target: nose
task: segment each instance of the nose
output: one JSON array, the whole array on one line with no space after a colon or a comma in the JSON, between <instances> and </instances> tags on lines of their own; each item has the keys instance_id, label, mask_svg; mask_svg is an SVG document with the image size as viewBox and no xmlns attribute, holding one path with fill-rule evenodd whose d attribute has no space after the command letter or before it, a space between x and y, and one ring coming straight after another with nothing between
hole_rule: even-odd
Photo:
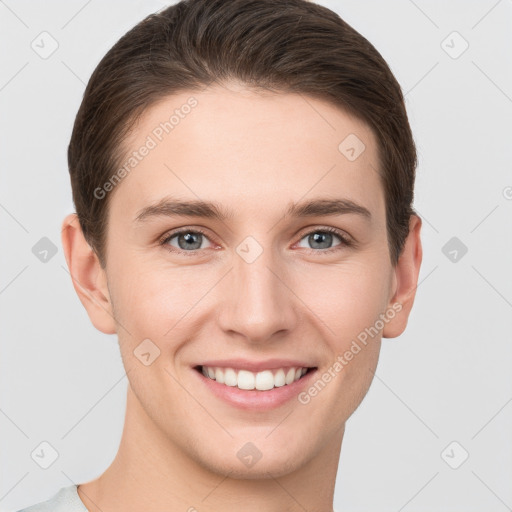
<instances>
[{"instance_id":1,"label":"nose","mask_svg":"<svg viewBox=\"0 0 512 512\"><path fill-rule=\"evenodd\" d=\"M278 336L285 336L287 332L293 331L298 321L298 305L299 301L291 288L284 266L270 250L264 250L252 263L235 253L233 259L233 269L223 282L222 301L219 305L220 310L217 316L220 328L230 337L237 336L249 343L258 344L272 342Z\"/></svg>"}]
</instances>

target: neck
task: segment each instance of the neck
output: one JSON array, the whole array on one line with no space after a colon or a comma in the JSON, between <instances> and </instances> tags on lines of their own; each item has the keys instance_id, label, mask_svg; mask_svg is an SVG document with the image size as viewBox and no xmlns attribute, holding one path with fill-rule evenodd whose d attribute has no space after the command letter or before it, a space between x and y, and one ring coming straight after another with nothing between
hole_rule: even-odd
<instances>
[{"instance_id":1,"label":"neck","mask_svg":"<svg viewBox=\"0 0 512 512\"><path fill-rule=\"evenodd\" d=\"M78 486L78 494L89 512L125 512L133 510L180 512L213 512L243 508L245 512L304 512L332 512L332 506L341 445L344 433L344 425L336 433L336 438L326 440L321 450L298 469L277 478L268 473L268 478L230 478L228 474L216 473L166 436L145 412L129 385L124 428L118 452L114 460L101 476L90 482Z\"/></svg>"}]
</instances>

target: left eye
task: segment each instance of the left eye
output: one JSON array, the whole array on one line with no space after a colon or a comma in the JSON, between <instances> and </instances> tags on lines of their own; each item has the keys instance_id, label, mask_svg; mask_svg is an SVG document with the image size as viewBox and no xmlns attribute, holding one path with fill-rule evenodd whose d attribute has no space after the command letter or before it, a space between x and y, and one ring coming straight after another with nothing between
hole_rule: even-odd
<instances>
[{"instance_id":1,"label":"left eye","mask_svg":"<svg viewBox=\"0 0 512 512\"><path fill-rule=\"evenodd\" d=\"M340 245L349 245L348 240L340 233L336 231L328 229L318 229L305 235L301 240L301 241L306 239L308 243L312 246L311 249L327 250L332 249ZM333 247L332 244L333 238L337 238L341 241Z\"/></svg>"}]
</instances>

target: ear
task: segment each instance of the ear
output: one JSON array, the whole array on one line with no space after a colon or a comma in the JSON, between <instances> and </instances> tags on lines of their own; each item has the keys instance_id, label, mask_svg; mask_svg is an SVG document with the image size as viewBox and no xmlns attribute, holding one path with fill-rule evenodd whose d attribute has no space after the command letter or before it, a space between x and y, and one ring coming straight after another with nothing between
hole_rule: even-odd
<instances>
[{"instance_id":1,"label":"ear","mask_svg":"<svg viewBox=\"0 0 512 512\"><path fill-rule=\"evenodd\" d=\"M412 215L409 224L409 233L405 242L402 252L394 269L393 282L393 295L387 307L394 309L396 314L393 318L388 321L383 330L383 338L393 338L402 334L407 325L408 319L414 300L422 258L422 248L420 236L422 221L420 217L416 215Z\"/></svg>"},{"instance_id":2,"label":"ear","mask_svg":"<svg viewBox=\"0 0 512 512\"><path fill-rule=\"evenodd\" d=\"M96 254L85 239L76 214L74 213L66 216L62 224L61 239L67 264L71 275L73 286L91 321L98 330L106 334L113 334L117 332L110 295L107 285L106 272L101 266Z\"/></svg>"}]
</instances>

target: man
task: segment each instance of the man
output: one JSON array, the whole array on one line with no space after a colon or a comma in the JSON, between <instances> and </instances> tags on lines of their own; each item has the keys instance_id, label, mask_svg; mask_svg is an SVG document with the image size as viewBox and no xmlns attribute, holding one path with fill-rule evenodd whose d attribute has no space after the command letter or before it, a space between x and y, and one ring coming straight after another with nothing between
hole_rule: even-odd
<instances>
[{"instance_id":1,"label":"man","mask_svg":"<svg viewBox=\"0 0 512 512\"><path fill-rule=\"evenodd\" d=\"M304 0L188 0L148 17L122 37L101 61L89 81L73 130L68 155L75 211L63 221L62 241L74 287L94 326L102 332L116 335L129 382L125 425L117 457L97 479L62 489L49 501L25 510L154 511L332 511L335 482L346 421L365 397L377 365L382 337L394 338L404 331L414 298L421 261L420 220L412 208L416 153L400 88L382 57L371 44L330 10Z\"/></svg>"}]
</instances>

